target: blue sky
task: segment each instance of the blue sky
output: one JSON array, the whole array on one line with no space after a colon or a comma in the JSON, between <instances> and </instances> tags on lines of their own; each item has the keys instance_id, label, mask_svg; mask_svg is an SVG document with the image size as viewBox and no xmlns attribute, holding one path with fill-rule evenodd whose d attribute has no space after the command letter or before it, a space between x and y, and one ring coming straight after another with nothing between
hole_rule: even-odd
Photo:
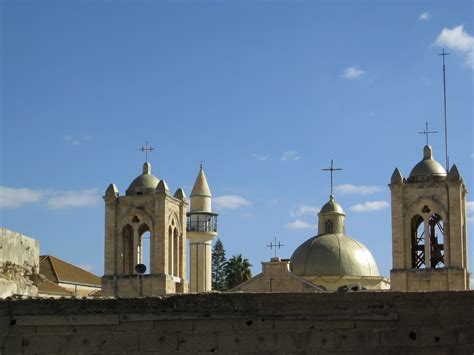
<instances>
[{"instance_id":1,"label":"blue sky","mask_svg":"<svg viewBox=\"0 0 474 355\"><path fill-rule=\"evenodd\" d=\"M335 174L336 199L346 211L346 232L368 246L376 258L381 274L388 276L391 265L390 195L387 185L394 168L398 166L406 177L422 156L424 136L418 134L428 120L431 128L441 133L430 137L436 159L444 164L442 80L441 47L448 49L447 67L450 163L456 163L469 189L473 189L473 4L468 1L206 1L1 1L1 126L0 225L39 239L42 254L52 254L102 275L103 267L103 191L113 181L122 194L140 170L145 156L138 150L147 141L156 149L150 156L154 175L166 181L172 192L182 186L189 195L202 159L219 217L219 235L229 256L241 252L253 265L254 274L261 271L260 262L268 260L273 254L267 247L275 235L284 246L277 254L288 259L298 245L316 233L316 212L329 198L329 175L321 170L333 161L344 170ZM474 228L474 204L469 202L470 230ZM470 232L470 260L474 260L472 232Z\"/></svg>"}]
</instances>

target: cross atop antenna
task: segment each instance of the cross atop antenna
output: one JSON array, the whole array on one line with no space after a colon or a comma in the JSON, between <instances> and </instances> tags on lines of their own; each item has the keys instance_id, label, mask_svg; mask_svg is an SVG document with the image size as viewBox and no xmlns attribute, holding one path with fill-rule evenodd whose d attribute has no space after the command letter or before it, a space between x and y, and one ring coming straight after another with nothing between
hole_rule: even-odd
<instances>
[{"instance_id":1,"label":"cross atop antenna","mask_svg":"<svg viewBox=\"0 0 474 355\"><path fill-rule=\"evenodd\" d=\"M444 112L445 134L445 152L446 166L446 170L449 170L449 166L448 145L448 135L447 114L447 108L446 87L446 73L445 56L450 54L446 52L445 51L443 47L442 53L437 54L441 55L443 59L443 83L444 105Z\"/></svg>"},{"instance_id":2,"label":"cross atop antenna","mask_svg":"<svg viewBox=\"0 0 474 355\"><path fill-rule=\"evenodd\" d=\"M276 249L274 251L274 256L276 259L277 255L277 248L279 249L284 245L279 242L277 244L277 239L278 238L274 237L274 243L272 242L268 245L266 246L269 247L272 251L272 249Z\"/></svg>"},{"instance_id":3,"label":"cross atop antenna","mask_svg":"<svg viewBox=\"0 0 474 355\"><path fill-rule=\"evenodd\" d=\"M322 169L322 171L330 171L330 175L331 179L330 178L331 184L331 197L333 194L333 172L336 171L340 171L343 169L339 168L335 168L333 164L333 160L331 160L331 164L329 168Z\"/></svg>"},{"instance_id":4,"label":"cross atop antenna","mask_svg":"<svg viewBox=\"0 0 474 355\"><path fill-rule=\"evenodd\" d=\"M151 146L148 146L148 142L146 142L146 144L143 148L143 145L139 150L143 152L145 152L146 160L147 163L148 161L148 155L149 151L150 153L154 150L156 149Z\"/></svg>"},{"instance_id":5,"label":"cross atop antenna","mask_svg":"<svg viewBox=\"0 0 474 355\"><path fill-rule=\"evenodd\" d=\"M429 134L434 134L439 132L437 131L429 131L428 126L428 122L426 122L425 125L425 130L418 132L418 134L425 134L426 136L426 145L429 145Z\"/></svg>"}]
</instances>

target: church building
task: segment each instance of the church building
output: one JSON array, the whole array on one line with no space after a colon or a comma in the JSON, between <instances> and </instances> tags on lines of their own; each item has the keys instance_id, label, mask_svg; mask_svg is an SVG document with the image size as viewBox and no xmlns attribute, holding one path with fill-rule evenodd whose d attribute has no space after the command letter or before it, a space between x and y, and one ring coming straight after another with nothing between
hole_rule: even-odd
<instances>
[{"instance_id":1,"label":"church building","mask_svg":"<svg viewBox=\"0 0 474 355\"><path fill-rule=\"evenodd\" d=\"M151 174L151 165L148 161L144 163L142 173L132 181L124 196L120 196L117 187L111 183L105 192L105 255L104 275L102 279L102 293L104 297L123 297L154 296L172 293L185 293L189 291L200 292L211 291L211 241L217 234L217 215L211 211L211 195L202 164L191 195L190 211L187 215L188 202L184 190L179 187L172 196L165 181ZM187 272L187 238L190 239L191 254L190 265L190 284L186 278Z\"/></svg>"}]
</instances>

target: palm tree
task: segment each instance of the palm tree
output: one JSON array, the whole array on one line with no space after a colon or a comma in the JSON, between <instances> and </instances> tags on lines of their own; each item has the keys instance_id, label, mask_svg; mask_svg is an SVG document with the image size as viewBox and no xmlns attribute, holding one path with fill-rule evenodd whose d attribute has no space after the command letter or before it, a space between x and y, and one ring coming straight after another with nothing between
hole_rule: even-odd
<instances>
[{"instance_id":1,"label":"palm tree","mask_svg":"<svg viewBox=\"0 0 474 355\"><path fill-rule=\"evenodd\" d=\"M230 289L250 279L252 276L250 267L252 266L246 258L243 258L241 254L237 254L232 256L227 262L225 267L225 271L227 284L227 288Z\"/></svg>"}]
</instances>

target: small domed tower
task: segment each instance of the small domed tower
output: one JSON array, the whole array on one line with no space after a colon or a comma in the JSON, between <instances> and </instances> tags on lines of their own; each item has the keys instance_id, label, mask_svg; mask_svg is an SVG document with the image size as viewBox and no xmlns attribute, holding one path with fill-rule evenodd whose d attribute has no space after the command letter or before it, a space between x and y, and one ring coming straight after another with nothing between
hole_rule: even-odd
<instances>
[{"instance_id":1,"label":"small domed tower","mask_svg":"<svg viewBox=\"0 0 474 355\"><path fill-rule=\"evenodd\" d=\"M354 238L345 235L345 214L341 206L334 200L334 196L330 195L329 201L319 211L318 234L307 240L296 249L291 257L292 269L293 273L311 282L328 290L336 290L340 287L351 284L360 284L363 288L374 289L387 289L388 280L379 275L378 268L374 258L368 248Z\"/></svg>"},{"instance_id":2,"label":"small domed tower","mask_svg":"<svg viewBox=\"0 0 474 355\"><path fill-rule=\"evenodd\" d=\"M212 249L212 241L217 235L217 214L212 212L212 197L203 168L201 163L200 169L190 196L191 197L190 210L187 214L187 237L189 241L190 251L190 292L203 292L210 291L212 286L212 276L211 272L212 256L211 247Z\"/></svg>"},{"instance_id":3,"label":"small domed tower","mask_svg":"<svg viewBox=\"0 0 474 355\"><path fill-rule=\"evenodd\" d=\"M179 188L173 196L169 194L169 190L165 181L159 179L151 174L151 163L145 162L143 166L143 172L136 178L132 182L126 191L125 196L120 196L117 187L111 183L105 192L105 246L104 275L102 279L102 294L106 297L122 297L155 296L170 293L180 293L187 292L186 269L186 232L185 225L187 201L183 190Z\"/></svg>"},{"instance_id":4,"label":"small domed tower","mask_svg":"<svg viewBox=\"0 0 474 355\"><path fill-rule=\"evenodd\" d=\"M428 144L423 149L423 158L411 171L408 179L404 179L398 168L394 169L389 186L391 191L392 225L392 250L393 268L391 272L391 289L398 291L464 290L469 289L469 274L467 268L467 246L466 187L455 164L448 172L433 158L432 149Z\"/></svg>"}]
</instances>

